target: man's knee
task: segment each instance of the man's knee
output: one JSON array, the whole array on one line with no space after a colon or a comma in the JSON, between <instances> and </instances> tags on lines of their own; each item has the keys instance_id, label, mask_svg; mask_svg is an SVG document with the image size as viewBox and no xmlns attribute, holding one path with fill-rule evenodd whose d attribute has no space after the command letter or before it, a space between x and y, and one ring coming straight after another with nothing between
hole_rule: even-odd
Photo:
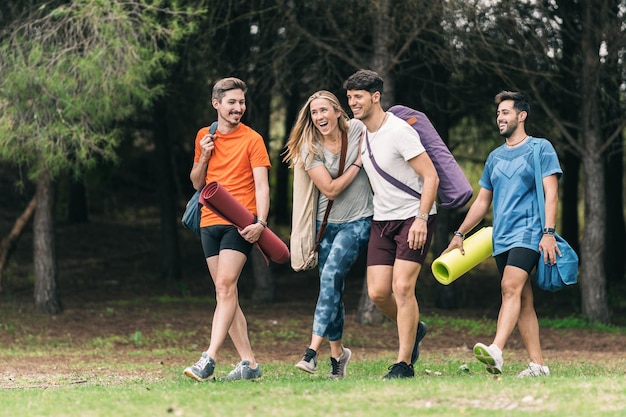
<instances>
[{"instance_id":1,"label":"man's knee","mask_svg":"<svg viewBox=\"0 0 626 417\"><path fill-rule=\"evenodd\" d=\"M503 280L501 284L501 291L503 299L512 298L521 298L522 289L518 283L510 281L505 281Z\"/></svg>"},{"instance_id":2,"label":"man's knee","mask_svg":"<svg viewBox=\"0 0 626 417\"><path fill-rule=\"evenodd\" d=\"M376 305L384 304L390 300L391 296L391 292L385 289L368 287L368 295L371 301Z\"/></svg>"},{"instance_id":3,"label":"man's knee","mask_svg":"<svg viewBox=\"0 0 626 417\"><path fill-rule=\"evenodd\" d=\"M407 280L399 281L394 282L393 289L393 293L396 299L401 298L403 299L408 298L415 298L415 281Z\"/></svg>"}]
</instances>

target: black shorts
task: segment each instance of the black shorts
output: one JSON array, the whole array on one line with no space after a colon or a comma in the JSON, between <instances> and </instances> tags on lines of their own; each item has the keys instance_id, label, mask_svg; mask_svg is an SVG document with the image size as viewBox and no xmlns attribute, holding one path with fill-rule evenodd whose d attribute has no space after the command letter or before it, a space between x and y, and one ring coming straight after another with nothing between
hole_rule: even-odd
<instances>
[{"instance_id":1,"label":"black shorts","mask_svg":"<svg viewBox=\"0 0 626 417\"><path fill-rule=\"evenodd\" d=\"M427 224L427 237L424 247L414 250L410 248L407 240L409 231L415 219L414 217L404 220L378 221L371 221L370 239L368 244L367 261L367 266L382 265L393 266L396 259L415 262L423 265L430 247L435 227L436 215L430 215Z\"/></svg>"},{"instance_id":2,"label":"black shorts","mask_svg":"<svg viewBox=\"0 0 626 417\"><path fill-rule=\"evenodd\" d=\"M232 225L213 225L215 226L201 227L201 241L205 257L206 258L218 255L221 250L226 249L236 250L248 256L252 248L253 244L245 240L240 234L237 228Z\"/></svg>"},{"instance_id":3,"label":"black shorts","mask_svg":"<svg viewBox=\"0 0 626 417\"><path fill-rule=\"evenodd\" d=\"M539 252L530 249L518 247L515 247L494 257L501 276L503 275L504 269L507 266L514 266L525 270L529 275L534 267L538 264L539 258Z\"/></svg>"}]
</instances>

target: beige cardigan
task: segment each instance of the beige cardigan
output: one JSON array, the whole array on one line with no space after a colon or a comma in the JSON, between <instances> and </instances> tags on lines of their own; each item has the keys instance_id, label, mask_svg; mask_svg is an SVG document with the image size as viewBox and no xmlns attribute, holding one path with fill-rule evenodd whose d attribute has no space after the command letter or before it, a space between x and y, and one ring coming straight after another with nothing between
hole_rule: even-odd
<instances>
[{"instance_id":1,"label":"beige cardigan","mask_svg":"<svg viewBox=\"0 0 626 417\"><path fill-rule=\"evenodd\" d=\"M291 265L295 272L314 268L317 264L317 253L312 253L315 246L316 233L316 225L317 207L319 192L310 177L305 170L302 162L297 160L293 170L293 201L292 224L290 240Z\"/></svg>"}]
</instances>

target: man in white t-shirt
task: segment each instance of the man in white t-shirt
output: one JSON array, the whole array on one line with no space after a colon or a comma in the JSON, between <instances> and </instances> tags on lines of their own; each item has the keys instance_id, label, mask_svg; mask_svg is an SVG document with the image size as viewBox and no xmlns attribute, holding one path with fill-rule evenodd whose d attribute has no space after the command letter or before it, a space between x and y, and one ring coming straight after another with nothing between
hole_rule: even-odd
<instances>
[{"instance_id":1,"label":"man in white t-shirt","mask_svg":"<svg viewBox=\"0 0 626 417\"><path fill-rule=\"evenodd\" d=\"M361 147L363 166L370 180L374 194L374 211L367 257L367 275L368 295L379 310L397 323L399 346L397 362L390 366L385 379L414 377L413 366L419 355L419 343L426 333L426 325L419 321L419 309L415 293L416 281L431 243L436 215L435 202L439 181L435 167L425 150L416 131L404 121L382 109L380 100L383 89L383 80L376 72L369 70L359 70L345 81L344 87L347 91L348 103L355 117L365 124L367 131ZM419 200L392 184L380 175L379 169L422 194Z\"/></svg>"}]
</instances>

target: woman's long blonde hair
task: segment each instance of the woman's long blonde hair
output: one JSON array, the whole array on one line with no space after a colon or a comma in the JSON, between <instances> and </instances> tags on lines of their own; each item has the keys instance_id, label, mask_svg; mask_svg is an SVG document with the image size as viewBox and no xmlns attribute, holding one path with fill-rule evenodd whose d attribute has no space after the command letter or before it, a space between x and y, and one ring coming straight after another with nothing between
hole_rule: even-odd
<instances>
[{"instance_id":1,"label":"woman's long blonde hair","mask_svg":"<svg viewBox=\"0 0 626 417\"><path fill-rule=\"evenodd\" d=\"M308 154L311 158L307 158L309 164L312 160L312 155L321 154L322 150L320 146L322 136L319 131L315 126L310 115L310 106L312 101L320 98L328 100L336 111L340 113L338 124L339 128L342 133L348 131L349 123L348 125L349 117L339 102L338 98L331 92L324 90L320 90L311 95L300 110L286 145L286 149L283 153L284 156L283 161L289 163L291 168L297 163L304 163L304 161L300 161L301 157L302 147L306 146Z\"/></svg>"}]
</instances>

